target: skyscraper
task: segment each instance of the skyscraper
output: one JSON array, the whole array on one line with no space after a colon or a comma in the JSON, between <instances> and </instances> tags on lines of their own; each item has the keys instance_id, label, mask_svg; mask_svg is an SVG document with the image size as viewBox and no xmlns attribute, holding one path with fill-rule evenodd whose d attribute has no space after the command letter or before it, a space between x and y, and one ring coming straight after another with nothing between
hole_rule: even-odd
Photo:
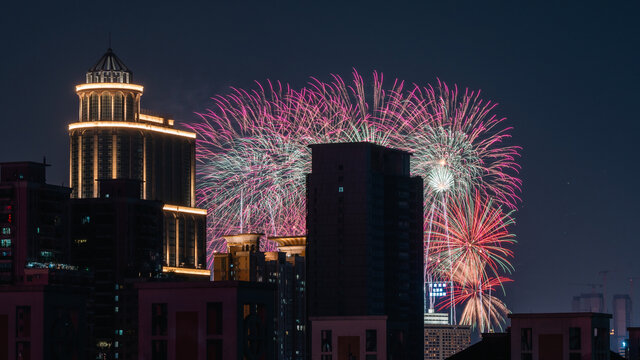
<instances>
[{"instance_id":1,"label":"skyscraper","mask_svg":"<svg viewBox=\"0 0 640 360\"><path fill-rule=\"evenodd\" d=\"M399 359L418 358L422 356L423 341L422 222L422 179L410 176L409 167L410 154L368 143L312 144L312 172L307 179L307 275L308 310L312 359L319 359L323 356L351 356ZM365 339L363 348L359 339Z\"/></svg>"},{"instance_id":2,"label":"skyscraper","mask_svg":"<svg viewBox=\"0 0 640 360\"><path fill-rule=\"evenodd\" d=\"M163 243L164 265L169 268L204 268L206 264L206 210L195 208L195 133L174 128L174 120L164 117L152 115L147 111L142 111L140 105L144 87L133 83L133 73L109 48L96 64L87 71L84 83L76 86L76 92L79 98L78 122L69 125L70 147L70 182L72 189L72 199L99 198L100 179L131 179L140 181L140 198L144 200L157 200L163 202L165 211Z\"/></svg>"}]
</instances>

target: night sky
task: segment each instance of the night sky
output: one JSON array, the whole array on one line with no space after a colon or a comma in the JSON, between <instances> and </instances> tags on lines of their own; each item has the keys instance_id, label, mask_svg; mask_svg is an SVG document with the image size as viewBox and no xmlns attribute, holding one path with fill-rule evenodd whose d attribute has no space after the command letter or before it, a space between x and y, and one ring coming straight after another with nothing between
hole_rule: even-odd
<instances>
[{"instance_id":1,"label":"night sky","mask_svg":"<svg viewBox=\"0 0 640 360\"><path fill-rule=\"evenodd\" d=\"M112 33L112 49L134 73L134 82L146 86L141 107L173 115L179 122L199 121L194 112L203 111L212 104L208 97L229 91L229 87L252 87L254 80L276 79L301 88L311 75L327 81L331 72L349 78L353 67L366 76L376 69L390 81L396 77L411 83L424 84L440 80L483 91L483 97L500 103L496 112L514 126L514 142L522 146L523 200L516 215L518 243L516 247L514 283L507 285L507 303L514 312L547 312L570 311L571 296L592 290L585 284L601 282L598 272L608 270L607 285L608 303L612 294L628 292L628 277L640 275L640 245L635 226L639 223L638 154L640 75L640 2L589 4L583 1L561 6L509 2L487 5L480 2L440 1L421 6L393 1L346 4L324 2L236 1L234 5L206 4L188 5L158 1L145 4L131 1L13 2L3 5L0 14L1 45L0 70L0 161L41 160L44 155L51 164L47 180L68 185L68 122L77 121L78 102L73 87L84 81L85 71L101 57L108 47L108 32ZM636 309L640 304L640 277L635 286Z\"/></svg>"}]
</instances>

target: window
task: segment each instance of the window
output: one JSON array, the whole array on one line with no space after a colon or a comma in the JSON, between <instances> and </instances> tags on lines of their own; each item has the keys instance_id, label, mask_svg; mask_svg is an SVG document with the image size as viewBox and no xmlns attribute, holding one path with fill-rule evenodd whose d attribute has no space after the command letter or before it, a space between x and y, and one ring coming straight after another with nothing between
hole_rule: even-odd
<instances>
[{"instance_id":1,"label":"window","mask_svg":"<svg viewBox=\"0 0 640 360\"><path fill-rule=\"evenodd\" d=\"M221 360L223 359L222 354L223 354L222 347L222 339L208 339L207 342L207 354L206 359L209 360Z\"/></svg>"},{"instance_id":2,"label":"window","mask_svg":"<svg viewBox=\"0 0 640 360\"><path fill-rule=\"evenodd\" d=\"M528 352L532 351L532 329L530 328L522 328L521 331L521 351L524 352Z\"/></svg>"},{"instance_id":3,"label":"window","mask_svg":"<svg viewBox=\"0 0 640 360\"><path fill-rule=\"evenodd\" d=\"M366 352L377 352L377 330L373 329L373 330L369 329L367 330L366 331Z\"/></svg>"},{"instance_id":4,"label":"window","mask_svg":"<svg viewBox=\"0 0 640 360\"><path fill-rule=\"evenodd\" d=\"M344 191L344 189L341 185L338 189L338 192L343 193Z\"/></svg>"},{"instance_id":5,"label":"window","mask_svg":"<svg viewBox=\"0 0 640 360\"><path fill-rule=\"evenodd\" d=\"M31 313L30 306L17 306L16 309L16 337L30 337Z\"/></svg>"},{"instance_id":6,"label":"window","mask_svg":"<svg viewBox=\"0 0 640 360\"><path fill-rule=\"evenodd\" d=\"M0 248L6 248L11 247L11 239L1 239L0 242Z\"/></svg>"},{"instance_id":7,"label":"window","mask_svg":"<svg viewBox=\"0 0 640 360\"><path fill-rule=\"evenodd\" d=\"M581 335L580 331L581 329L577 327L571 327L569 330L569 349L572 350L580 350L581 348Z\"/></svg>"},{"instance_id":8,"label":"window","mask_svg":"<svg viewBox=\"0 0 640 360\"><path fill-rule=\"evenodd\" d=\"M152 344L151 359L154 360L167 360L167 355L168 351L167 346L167 341L165 340L152 340Z\"/></svg>"},{"instance_id":9,"label":"window","mask_svg":"<svg viewBox=\"0 0 640 360\"><path fill-rule=\"evenodd\" d=\"M11 234L11 228L9 227L3 227L2 230L2 234L7 235Z\"/></svg>"},{"instance_id":10,"label":"window","mask_svg":"<svg viewBox=\"0 0 640 360\"><path fill-rule=\"evenodd\" d=\"M207 335L222 335L222 303L218 302L212 303L207 303Z\"/></svg>"},{"instance_id":11,"label":"window","mask_svg":"<svg viewBox=\"0 0 640 360\"><path fill-rule=\"evenodd\" d=\"M321 333L321 352L332 352L332 331L330 330L322 330Z\"/></svg>"},{"instance_id":12,"label":"window","mask_svg":"<svg viewBox=\"0 0 640 360\"><path fill-rule=\"evenodd\" d=\"M167 335L167 303L153 303L152 306L152 335Z\"/></svg>"},{"instance_id":13,"label":"window","mask_svg":"<svg viewBox=\"0 0 640 360\"><path fill-rule=\"evenodd\" d=\"M83 216L81 219L81 223L84 225L85 224L89 224L90 222L90 216Z\"/></svg>"}]
</instances>

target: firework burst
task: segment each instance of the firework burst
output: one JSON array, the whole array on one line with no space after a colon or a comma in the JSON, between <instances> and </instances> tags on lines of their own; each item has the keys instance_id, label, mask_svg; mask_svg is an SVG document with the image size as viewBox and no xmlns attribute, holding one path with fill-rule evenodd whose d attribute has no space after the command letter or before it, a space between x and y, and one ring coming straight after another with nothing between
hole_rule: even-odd
<instances>
[{"instance_id":1,"label":"firework burst","mask_svg":"<svg viewBox=\"0 0 640 360\"><path fill-rule=\"evenodd\" d=\"M310 144L340 142L371 142L382 145L390 145L394 127L397 122L393 115L401 111L402 83L398 82L389 90L382 90L382 76L374 75L373 94L370 101L366 95L363 79L355 72L353 83L347 84L337 75L329 84L314 79L305 90L294 91L277 83L250 92L236 89L230 95L214 97L214 108L200 115L203 121L191 127L199 136L196 156L199 163L197 193L200 206L207 208L210 214L208 227L209 253L225 251L222 234L247 231L265 232L268 236L305 234L305 174L309 173L311 161Z\"/></svg>"},{"instance_id":2,"label":"firework burst","mask_svg":"<svg viewBox=\"0 0 640 360\"><path fill-rule=\"evenodd\" d=\"M259 84L253 92L234 88L231 93L213 98L213 106L201 115L202 121L191 128L200 135L196 152L198 165L197 205L208 209L209 254L224 251L223 234L245 231L263 232L269 235L297 235L305 232L305 175L310 172L311 155L308 144L365 141L410 151L412 174L424 178L425 254L425 281L433 277L450 282L463 291L479 287L479 294L503 271L509 272L512 251L502 247L515 242L505 229L511 224L511 218L500 208L516 209L521 182L517 176L519 147L507 145L511 128L503 126L504 120L493 114L496 104L482 100L479 92L468 91L460 92L439 81L436 87L417 87L405 92L403 82L397 80L387 89L383 88L382 75L374 73L372 87L367 87L359 74L355 71L349 84L336 75L328 83L314 79L302 90L294 90L279 83ZM473 319L471 307L479 308L480 304L473 296L460 293L448 301L455 320L455 305L463 301L474 302L462 315L462 319ZM501 302L496 299L488 301L499 311ZM489 323L486 319L476 316L474 321ZM491 322L497 315L487 315Z\"/></svg>"}]
</instances>

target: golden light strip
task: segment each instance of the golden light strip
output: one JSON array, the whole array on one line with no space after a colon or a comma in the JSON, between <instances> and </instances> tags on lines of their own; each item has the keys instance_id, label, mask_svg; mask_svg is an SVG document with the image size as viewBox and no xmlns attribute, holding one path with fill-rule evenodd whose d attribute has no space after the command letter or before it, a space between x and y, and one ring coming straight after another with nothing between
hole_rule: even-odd
<instances>
[{"instance_id":1,"label":"golden light strip","mask_svg":"<svg viewBox=\"0 0 640 360\"><path fill-rule=\"evenodd\" d=\"M76 85L76 91L92 90L105 89L117 89L130 90L134 91L143 92L143 86L134 84L120 83L90 83L86 84Z\"/></svg>"},{"instance_id":2,"label":"golden light strip","mask_svg":"<svg viewBox=\"0 0 640 360\"><path fill-rule=\"evenodd\" d=\"M112 179L116 179L117 177L117 136L113 134L112 141Z\"/></svg>"},{"instance_id":3,"label":"golden light strip","mask_svg":"<svg viewBox=\"0 0 640 360\"><path fill-rule=\"evenodd\" d=\"M201 269L183 268L175 267L163 266L161 270L165 273L172 272L180 274L186 274L195 275L210 276L211 272L207 269Z\"/></svg>"},{"instance_id":4,"label":"golden light strip","mask_svg":"<svg viewBox=\"0 0 640 360\"><path fill-rule=\"evenodd\" d=\"M164 124L164 119L160 117L150 115L141 113L139 116L139 119L145 121L153 122L155 123Z\"/></svg>"},{"instance_id":5,"label":"golden light strip","mask_svg":"<svg viewBox=\"0 0 640 360\"><path fill-rule=\"evenodd\" d=\"M175 260L176 258L175 264L176 266L179 265L179 242L180 238L179 227L179 221L178 217L175 217L175 230L176 228L175 237L176 238L175 245L176 249L175 250Z\"/></svg>"},{"instance_id":6,"label":"golden light strip","mask_svg":"<svg viewBox=\"0 0 640 360\"><path fill-rule=\"evenodd\" d=\"M82 198L82 146L82 136L79 136L78 139L78 189L77 198Z\"/></svg>"},{"instance_id":7,"label":"golden light strip","mask_svg":"<svg viewBox=\"0 0 640 360\"><path fill-rule=\"evenodd\" d=\"M94 134L93 143L93 181L93 197L95 198L99 197L98 190L98 182L97 184L98 178L98 136Z\"/></svg>"},{"instance_id":8,"label":"golden light strip","mask_svg":"<svg viewBox=\"0 0 640 360\"><path fill-rule=\"evenodd\" d=\"M191 132L162 127L149 124L136 123L130 122L104 121L94 121L92 122L83 122L73 123L69 125L69 130L91 128L126 128L146 130L191 138L196 139L196 134Z\"/></svg>"},{"instance_id":9,"label":"golden light strip","mask_svg":"<svg viewBox=\"0 0 640 360\"><path fill-rule=\"evenodd\" d=\"M163 206L163 210L166 211L179 212L183 213L187 213L201 215L207 215L207 211L206 209L202 209L189 207L172 205L167 204Z\"/></svg>"}]
</instances>

